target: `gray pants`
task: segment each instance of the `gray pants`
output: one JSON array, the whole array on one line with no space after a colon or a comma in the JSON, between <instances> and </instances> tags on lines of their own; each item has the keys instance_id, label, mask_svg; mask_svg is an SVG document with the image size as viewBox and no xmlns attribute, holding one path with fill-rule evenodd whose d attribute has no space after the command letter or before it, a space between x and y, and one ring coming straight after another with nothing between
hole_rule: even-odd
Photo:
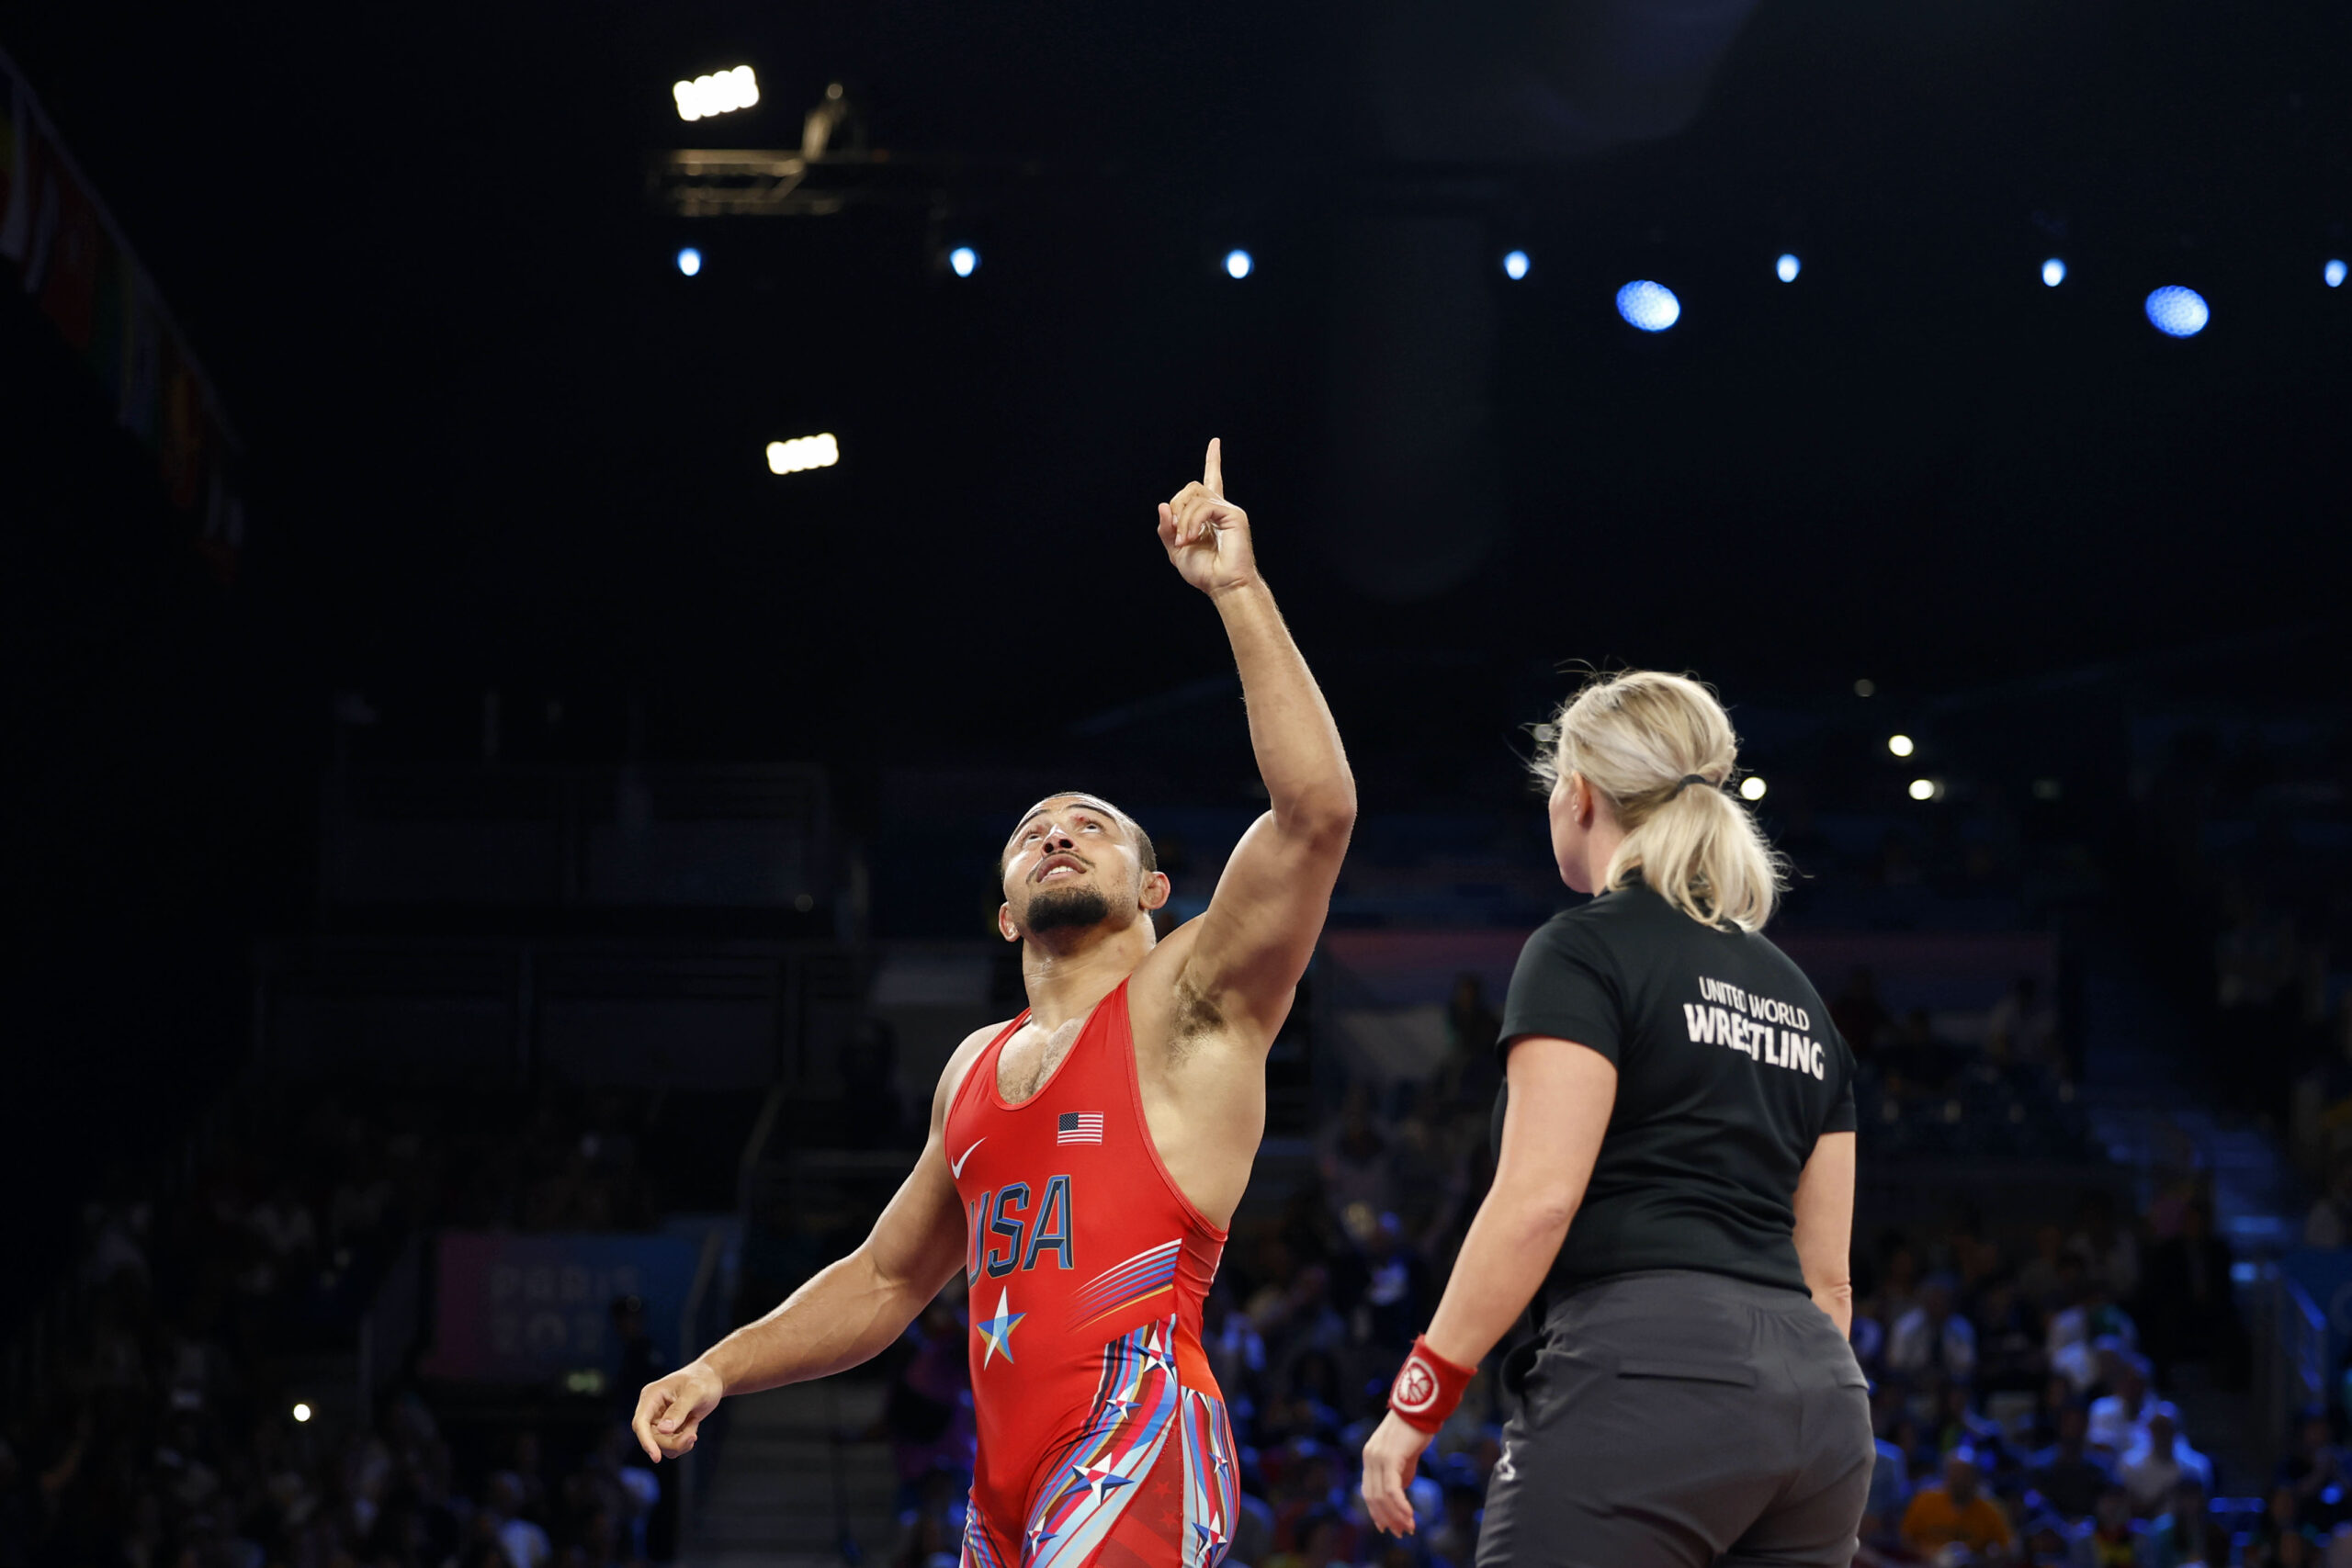
<instances>
[{"instance_id":1,"label":"gray pants","mask_svg":"<svg viewBox=\"0 0 2352 1568\"><path fill-rule=\"evenodd\" d=\"M1612 1278L1553 1303L1490 1485L1476 1568L1845 1568L1853 1556L1874 1456L1866 1380L1831 1320L1804 1295L1699 1272L1659 1271Z\"/></svg>"}]
</instances>

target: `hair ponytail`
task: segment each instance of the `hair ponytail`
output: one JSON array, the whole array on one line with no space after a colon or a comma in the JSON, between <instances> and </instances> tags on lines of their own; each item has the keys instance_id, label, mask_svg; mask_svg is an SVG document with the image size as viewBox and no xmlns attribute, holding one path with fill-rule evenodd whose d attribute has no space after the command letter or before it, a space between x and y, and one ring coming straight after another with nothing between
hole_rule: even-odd
<instances>
[{"instance_id":1,"label":"hair ponytail","mask_svg":"<svg viewBox=\"0 0 2352 1568\"><path fill-rule=\"evenodd\" d=\"M1562 708L1555 721L1555 743L1535 768L1549 783L1574 772L1610 803L1626 835L1600 881L1604 890L1623 887L1639 873L1642 881L1683 912L1704 923L1757 931L1769 921L1784 884L1786 859L1771 848L1748 810L1723 789L1736 766L1737 738L1713 691L1690 679L1652 671L1632 671L1593 678Z\"/></svg>"}]
</instances>

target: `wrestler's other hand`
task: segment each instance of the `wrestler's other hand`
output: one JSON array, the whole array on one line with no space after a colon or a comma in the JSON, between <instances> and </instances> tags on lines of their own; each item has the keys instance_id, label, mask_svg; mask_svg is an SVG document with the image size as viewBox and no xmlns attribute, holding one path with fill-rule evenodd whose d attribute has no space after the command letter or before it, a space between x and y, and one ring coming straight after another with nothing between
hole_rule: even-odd
<instances>
[{"instance_id":1,"label":"wrestler's other hand","mask_svg":"<svg viewBox=\"0 0 2352 1568\"><path fill-rule=\"evenodd\" d=\"M1432 1438L1406 1423L1391 1411L1367 1441L1363 1451L1362 1495L1372 1520L1380 1529L1401 1538L1415 1532L1415 1517L1409 1494L1421 1455Z\"/></svg>"},{"instance_id":2,"label":"wrestler's other hand","mask_svg":"<svg viewBox=\"0 0 2352 1568\"><path fill-rule=\"evenodd\" d=\"M1188 583L1213 595L1258 581L1248 514L1224 498L1220 442L1213 437L1208 446L1202 479L1189 484L1159 508L1159 534L1170 558Z\"/></svg>"},{"instance_id":3,"label":"wrestler's other hand","mask_svg":"<svg viewBox=\"0 0 2352 1568\"><path fill-rule=\"evenodd\" d=\"M707 1363L698 1360L644 1386L632 1422L632 1429L650 1461L681 1456L695 1446L700 1423L716 1408L726 1393L722 1379Z\"/></svg>"}]
</instances>

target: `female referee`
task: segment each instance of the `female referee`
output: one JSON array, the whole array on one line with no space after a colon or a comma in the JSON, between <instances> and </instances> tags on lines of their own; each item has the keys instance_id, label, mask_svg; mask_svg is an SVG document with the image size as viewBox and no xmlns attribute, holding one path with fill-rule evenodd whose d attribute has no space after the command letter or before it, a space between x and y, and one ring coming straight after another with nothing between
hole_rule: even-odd
<instances>
[{"instance_id":1,"label":"female referee","mask_svg":"<svg viewBox=\"0 0 2352 1568\"><path fill-rule=\"evenodd\" d=\"M1539 1334L1503 1371L1521 1397L1490 1483L1476 1568L1707 1568L1707 1564L1844 1567L1852 1558L1874 1455L1864 1378L1846 1341L1851 1309L1848 1259L1855 1173L1852 1059L1815 988L1762 934L1780 888L1780 863L1744 807L1727 794L1737 739L1714 695L1690 679L1639 671L1594 680L1562 709L1544 761L1555 859L1569 887L1598 896L1541 927L1521 952L1505 1007L1498 1168L1433 1319L1392 1385L1388 1416L1364 1448L1363 1499L1375 1524L1400 1536L1414 1529L1407 1491L1420 1455L1483 1359L1523 1307Z\"/></svg>"}]
</instances>

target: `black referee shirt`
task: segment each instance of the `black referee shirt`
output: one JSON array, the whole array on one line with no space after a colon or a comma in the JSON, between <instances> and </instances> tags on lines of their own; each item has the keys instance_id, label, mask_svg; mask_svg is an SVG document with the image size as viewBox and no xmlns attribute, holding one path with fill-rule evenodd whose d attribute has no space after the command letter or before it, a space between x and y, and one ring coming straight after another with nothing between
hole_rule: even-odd
<instances>
[{"instance_id":1,"label":"black referee shirt","mask_svg":"<svg viewBox=\"0 0 2352 1568\"><path fill-rule=\"evenodd\" d=\"M1535 1306L1595 1280L1643 1269L1696 1269L1802 1292L1806 1289L1793 1243L1793 1196L1803 1168L1823 1133L1854 1130L1853 1058L1811 983L1762 935L1704 926L1637 882L1553 918L1527 941L1513 975L1498 1048L1505 1058L1520 1036L1556 1036L1599 1052L1618 1068L1615 1105L1587 1192ZM1500 1146L1507 1084L1493 1113L1496 1145Z\"/></svg>"}]
</instances>

